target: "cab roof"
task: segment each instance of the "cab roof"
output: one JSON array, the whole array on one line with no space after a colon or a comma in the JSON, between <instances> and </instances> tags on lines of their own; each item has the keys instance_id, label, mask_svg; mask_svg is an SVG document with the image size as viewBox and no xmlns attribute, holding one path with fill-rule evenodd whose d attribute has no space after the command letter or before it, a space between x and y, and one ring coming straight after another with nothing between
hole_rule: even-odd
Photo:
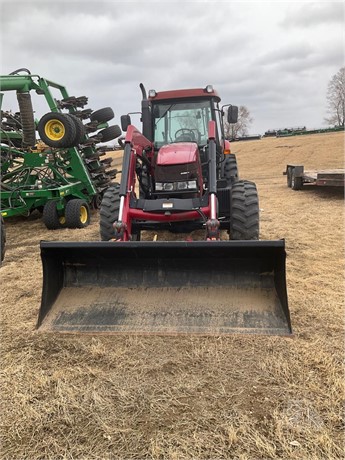
<instances>
[{"instance_id":1,"label":"cab roof","mask_svg":"<svg viewBox=\"0 0 345 460\"><path fill-rule=\"evenodd\" d=\"M156 96L151 96L149 95L148 99L153 102L154 101L181 99L192 98L209 98L207 99L214 98L218 103L221 100L218 94L215 90L209 91L205 88L196 88L194 89L184 89L164 91L156 92ZM151 93L152 91L148 92Z\"/></svg>"}]
</instances>

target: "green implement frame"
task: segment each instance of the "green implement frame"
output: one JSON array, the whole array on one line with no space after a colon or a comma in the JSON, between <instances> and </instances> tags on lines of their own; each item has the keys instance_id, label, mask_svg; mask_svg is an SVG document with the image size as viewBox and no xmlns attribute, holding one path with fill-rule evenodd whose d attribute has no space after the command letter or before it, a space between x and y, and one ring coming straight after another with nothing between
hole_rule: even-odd
<instances>
[{"instance_id":1,"label":"green implement frame","mask_svg":"<svg viewBox=\"0 0 345 460\"><path fill-rule=\"evenodd\" d=\"M105 154L106 147L97 147L97 143L106 141L101 133L109 129L107 121L93 120L91 109L82 110L87 103L87 98L70 96L64 86L36 75L32 75L25 69L21 69L15 73L0 76L1 141L1 214L4 218L20 215L28 215L35 209L42 211L47 203L53 199L60 221L64 220L66 205L72 199L83 200L87 206L98 207L104 192L116 174L116 170L108 171L111 161L102 161L99 157ZM69 123L73 123L73 129L79 129L79 137L77 141L61 148L52 147L36 141L37 120L34 120L31 98L32 91L44 98L53 117L55 113L69 117ZM19 107L19 113L6 112L2 110L4 99L4 92L16 91ZM104 129L91 137L88 133ZM82 124L87 117L91 119L90 123ZM60 98L55 98L55 91ZM18 73L24 71L28 74Z\"/></svg>"}]
</instances>

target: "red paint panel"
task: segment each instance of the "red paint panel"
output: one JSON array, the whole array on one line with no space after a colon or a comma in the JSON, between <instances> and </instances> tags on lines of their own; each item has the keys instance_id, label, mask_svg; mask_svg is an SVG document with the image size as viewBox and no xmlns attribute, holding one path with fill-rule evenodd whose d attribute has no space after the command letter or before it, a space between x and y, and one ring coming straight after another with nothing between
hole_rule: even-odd
<instances>
[{"instance_id":1,"label":"red paint panel","mask_svg":"<svg viewBox=\"0 0 345 460\"><path fill-rule=\"evenodd\" d=\"M215 139L216 137L216 126L215 121L211 120L210 119L208 126L208 138L211 139Z\"/></svg>"},{"instance_id":2,"label":"red paint panel","mask_svg":"<svg viewBox=\"0 0 345 460\"><path fill-rule=\"evenodd\" d=\"M132 143L135 148L139 147L144 148L145 148L152 145L151 141L146 138L134 125L129 125L126 133L125 142L127 142Z\"/></svg>"},{"instance_id":3,"label":"red paint panel","mask_svg":"<svg viewBox=\"0 0 345 460\"><path fill-rule=\"evenodd\" d=\"M198 147L196 143L186 142L187 143L180 142L182 143L175 143L166 145L160 148L157 158L156 164L159 166L194 163L198 161Z\"/></svg>"},{"instance_id":4,"label":"red paint panel","mask_svg":"<svg viewBox=\"0 0 345 460\"><path fill-rule=\"evenodd\" d=\"M208 94L203 88L199 88L195 89L183 89L177 90L163 91L157 92L157 95L153 98L148 99L152 101L164 100L184 98L195 97L202 97L207 98L214 97L218 102L221 100L216 90Z\"/></svg>"},{"instance_id":5,"label":"red paint panel","mask_svg":"<svg viewBox=\"0 0 345 460\"><path fill-rule=\"evenodd\" d=\"M130 208L129 211L129 215L131 219L136 219L144 221L170 222L186 221L193 220L200 220L200 214L196 211L190 211L174 213L169 214L149 212L145 212L142 210ZM210 217L210 207L209 206L205 207L201 207L201 211L206 217Z\"/></svg>"}]
</instances>

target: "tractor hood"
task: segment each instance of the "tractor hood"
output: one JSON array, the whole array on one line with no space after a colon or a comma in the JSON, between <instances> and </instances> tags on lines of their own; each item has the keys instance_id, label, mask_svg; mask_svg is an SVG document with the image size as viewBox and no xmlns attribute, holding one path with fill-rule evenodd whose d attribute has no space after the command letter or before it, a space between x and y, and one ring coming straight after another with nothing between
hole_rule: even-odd
<instances>
[{"instance_id":1,"label":"tractor hood","mask_svg":"<svg viewBox=\"0 0 345 460\"><path fill-rule=\"evenodd\" d=\"M199 156L198 147L196 143L192 142L180 142L166 145L160 148L157 155L156 164L158 166L164 166L182 164L197 163Z\"/></svg>"}]
</instances>

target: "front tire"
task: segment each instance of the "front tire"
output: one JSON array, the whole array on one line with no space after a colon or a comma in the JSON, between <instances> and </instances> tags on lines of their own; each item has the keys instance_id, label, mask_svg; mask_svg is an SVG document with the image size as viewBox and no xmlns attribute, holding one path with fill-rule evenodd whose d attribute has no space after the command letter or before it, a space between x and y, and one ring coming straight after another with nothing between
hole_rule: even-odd
<instances>
[{"instance_id":1,"label":"front tire","mask_svg":"<svg viewBox=\"0 0 345 460\"><path fill-rule=\"evenodd\" d=\"M240 180L232 185L230 199L230 240L259 240L259 205L257 189L255 183L244 180Z\"/></svg>"},{"instance_id":2,"label":"front tire","mask_svg":"<svg viewBox=\"0 0 345 460\"><path fill-rule=\"evenodd\" d=\"M101 204L100 211L100 235L102 241L109 241L115 237L115 231L113 225L114 222L118 220L120 203L120 198L119 191L120 187L117 183L117 185L109 187L104 194Z\"/></svg>"}]
</instances>

